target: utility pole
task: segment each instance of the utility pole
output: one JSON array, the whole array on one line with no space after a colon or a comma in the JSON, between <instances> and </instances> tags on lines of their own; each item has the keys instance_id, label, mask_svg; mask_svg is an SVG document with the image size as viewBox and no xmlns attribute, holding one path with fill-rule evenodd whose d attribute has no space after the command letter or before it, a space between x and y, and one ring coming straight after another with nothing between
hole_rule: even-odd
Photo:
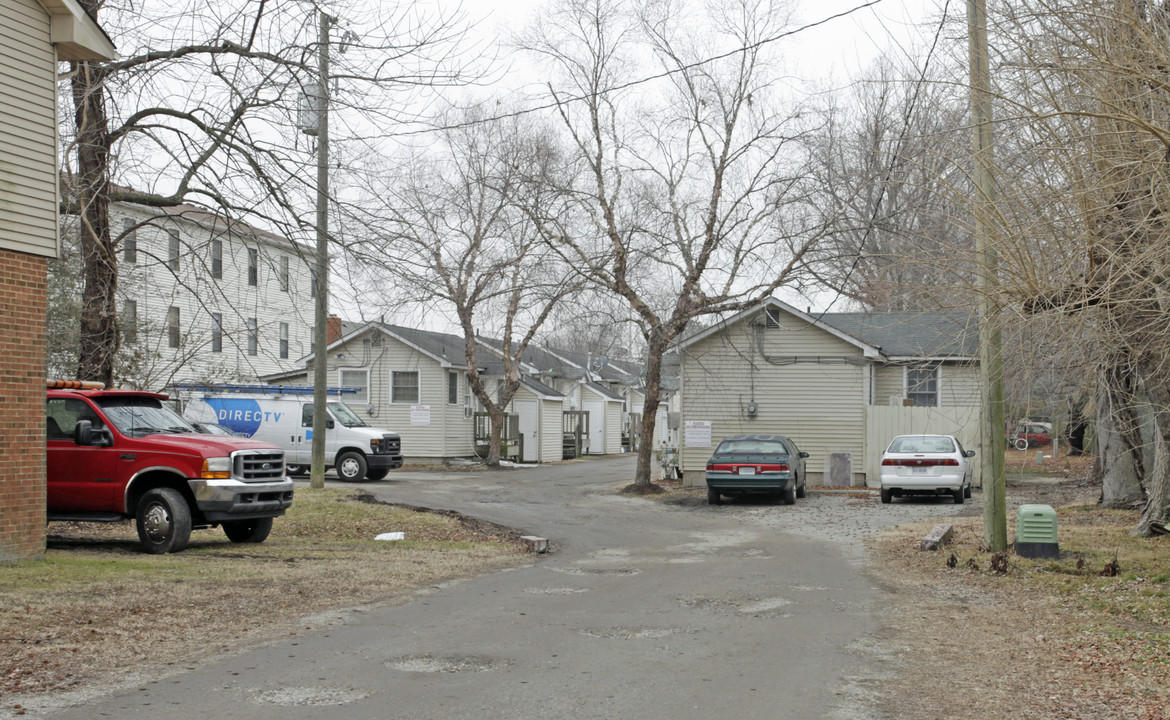
<instances>
[{"instance_id":1,"label":"utility pole","mask_svg":"<svg viewBox=\"0 0 1170 720\"><path fill-rule=\"evenodd\" d=\"M327 336L329 284L328 231L328 151L329 147L328 126L329 33L333 18L322 11L320 15L319 46L319 74L315 99L317 114L317 167L316 250L315 276L316 292L314 337L314 401L312 427L310 486L317 489L324 488L324 464L327 418L326 406L327 396Z\"/></svg>"},{"instance_id":2,"label":"utility pole","mask_svg":"<svg viewBox=\"0 0 1170 720\"><path fill-rule=\"evenodd\" d=\"M992 99L988 53L986 0L968 0L968 29L973 138L975 189L973 207L977 262L980 380L983 389L981 407L981 482L983 494L985 544L994 553L1007 548L1005 460L1005 436L998 271L998 256L992 229L995 215L995 193L993 171Z\"/></svg>"}]
</instances>

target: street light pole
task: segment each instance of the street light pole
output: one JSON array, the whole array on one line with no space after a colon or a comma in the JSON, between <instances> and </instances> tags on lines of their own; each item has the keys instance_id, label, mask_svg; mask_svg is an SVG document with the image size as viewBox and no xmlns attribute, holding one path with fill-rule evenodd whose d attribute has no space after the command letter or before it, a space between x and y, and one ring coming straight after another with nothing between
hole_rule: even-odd
<instances>
[{"instance_id":1,"label":"street light pole","mask_svg":"<svg viewBox=\"0 0 1170 720\"><path fill-rule=\"evenodd\" d=\"M317 181L315 285L316 291L314 338L314 378L310 486L319 489L324 487L324 462L326 438L327 336L329 282L328 233L328 197L329 193L328 160L329 141L328 132L329 33L333 18L322 11L320 15L319 46L319 75L315 98L317 113Z\"/></svg>"}]
</instances>

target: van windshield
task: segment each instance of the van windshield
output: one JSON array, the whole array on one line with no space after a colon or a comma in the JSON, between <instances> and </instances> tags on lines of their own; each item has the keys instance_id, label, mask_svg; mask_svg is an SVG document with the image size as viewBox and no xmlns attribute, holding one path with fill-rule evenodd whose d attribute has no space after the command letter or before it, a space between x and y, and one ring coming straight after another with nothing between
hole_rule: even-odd
<instances>
[{"instance_id":1,"label":"van windshield","mask_svg":"<svg viewBox=\"0 0 1170 720\"><path fill-rule=\"evenodd\" d=\"M339 423L346 427L363 427L368 425L346 405L340 402L328 402L327 407Z\"/></svg>"}]
</instances>

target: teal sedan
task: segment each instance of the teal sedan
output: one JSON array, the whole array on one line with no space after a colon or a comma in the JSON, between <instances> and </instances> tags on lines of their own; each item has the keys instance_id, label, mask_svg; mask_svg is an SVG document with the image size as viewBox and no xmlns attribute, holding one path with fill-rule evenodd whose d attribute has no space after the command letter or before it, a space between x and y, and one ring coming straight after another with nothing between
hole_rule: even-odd
<instances>
[{"instance_id":1,"label":"teal sedan","mask_svg":"<svg viewBox=\"0 0 1170 720\"><path fill-rule=\"evenodd\" d=\"M712 505L722 504L722 496L762 495L782 498L786 505L793 505L798 497L803 498L806 492L805 463L808 453L800 451L789 437L777 435L742 435L726 437L717 447L706 466L706 481L708 489L708 503Z\"/></svg>"}]
</instances>

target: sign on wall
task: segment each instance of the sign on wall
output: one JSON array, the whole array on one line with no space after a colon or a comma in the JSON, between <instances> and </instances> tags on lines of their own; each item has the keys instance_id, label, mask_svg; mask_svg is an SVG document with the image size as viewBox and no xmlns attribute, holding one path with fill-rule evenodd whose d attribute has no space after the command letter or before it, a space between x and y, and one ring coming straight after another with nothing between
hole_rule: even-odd
<instances>
[{"instance_id":1,"label":"sign on wall","mask_svg":"<svg viewBox=\"0 0 1170 720\"><path fill-rule=\"evenodd\" d=\"M428 405L415 405L411 407L411 426L431 426L431 407Z\"/></svg>"},{"instance_id":2,"label":"sign on wall","mask_svg":"<svg viewBox=\"0 0 1170 720\"><path fill-rule=\"evenodd\" d=\"M694 420L685 420L684 437L686 447L710 447L712 434L712 421Z\"/></svg>"}]
</instances>

